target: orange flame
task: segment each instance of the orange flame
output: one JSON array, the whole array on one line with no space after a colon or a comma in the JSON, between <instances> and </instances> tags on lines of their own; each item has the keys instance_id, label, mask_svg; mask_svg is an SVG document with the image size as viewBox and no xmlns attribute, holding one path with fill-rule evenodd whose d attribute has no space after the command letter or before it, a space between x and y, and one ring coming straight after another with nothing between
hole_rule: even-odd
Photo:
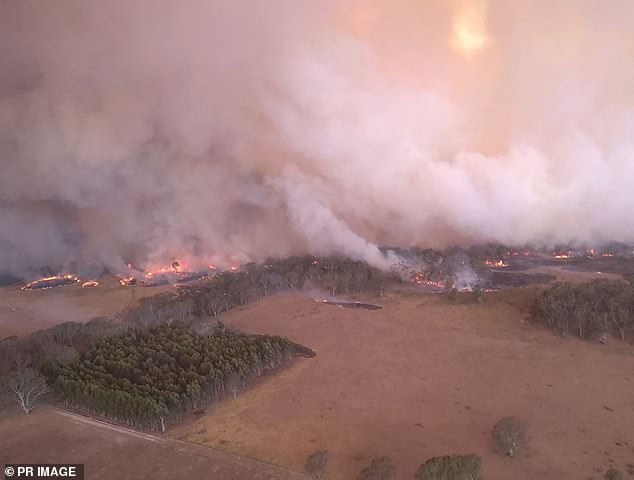
<instances>
[{"instance_id":1,"label":"orange flame","mask_svg":"<svg viewBox=\"0 0 634 480\"><path fill-rule=\"evenodd\" d=\"M509 265L508 263L501 259L497 260L487 259L483 262L483 265L491 267L505 267Z\"/></svg>"},{"instance_id":2,"label":"orange flame","mask_svg":"<svg viewBox=\"0 0 634 480\"><path fill-rule=\"evenodd\" d=\"M22 287L22 290L28 290L40 287L42 289L46 288L50 288L59 285L54 285L46 286L45 284L53 282L57 280L68 280L63 284L78 282L81 280L76 276L69 274L65 275L55 275L42 278L31 282Z\"/></svg>"}]
</instances>

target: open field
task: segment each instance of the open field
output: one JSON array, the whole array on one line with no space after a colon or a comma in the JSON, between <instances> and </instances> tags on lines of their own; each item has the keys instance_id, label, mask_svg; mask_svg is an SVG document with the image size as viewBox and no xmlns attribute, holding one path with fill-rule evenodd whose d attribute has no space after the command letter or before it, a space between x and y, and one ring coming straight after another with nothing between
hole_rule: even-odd
<instances>
[{"instance_id":1,"label":"open field","mask_svg":"<svg viewBox=\"0 0 634 480\"><path fill-rule=\"evenodd\" d=\"M0 287L0 338L15 335L26 335L40 329L48 328L56 324L68 321L85 322L97 316L109 316L118 313L126 306L142 297L151 295L174 288L170 285L155 287L122 287L114 277L103 277L98 288L81 288L80 284L37 290L25 291L16 286Z\"/></svg>"},{"instance_id":2,"label":"open field","mask_svg":"<svg viewBox=\"0 0 634 480\"><path fill-rule=\"evenodd\" d=\"M47 289L24 291L17 285L0 287L0 339L14 335L27 335L35 331L47 328L66 321L85 322L95 317L115 315L125 307L137 302L140 298L166 291L174 290L173 286L167 285L152 287L122 287L114 276L107 275L99 279L100 285L96 288L81 288L80 284L75 284ZM502 269L503 273L513 276L514 272L518 275L528 274L533 275L554 275L558 280L577 282L588 281L594 278L621 278L621 275L609 273L599 273L592 271L572 271L569 262L549 266L543 265L520 271ZM613 259L608 259L613 263L619 263Z\"/></svg>"},{"instance_id":3,"label":"open field","mask_svg":"<svg viewBox=\"0 0 634 480\"><path fill-rule=\"evenodd\" d=\"M484 475L490 479L586 479L612 465L627 471L627 464L634 464L634 348L613 341L604 346L559 337L526 322L523 307L532 290L522 289L488 293L483 304L449 304L440 296L402 293L371 301L385 306L380 310L346 309L316 302L303 296L279 295L228 313L222 321L247 331L284 335L315 350L318 356L298 363L239 395L236 400L222 402L211 412L171 431L170 436L222 448L301 471L307 455L318 449L329 449L333 455L330 479L352 479L373 456L389 455L398 467L398 479L411 479L418 465L430 457L443 454L476 452L482 454ZM489 431L499 417L518 414L529 423L530 450L514 460L493 454Z\"/></svg>"},{"instance_id":4,"label":"open field","mask_svg":"<svg viewBox=\"0 0 634 480\"><path fill-rule=\"evenodd\" d=\"M634 349L613 340L603 346L560 337L526 322L526 305L537 290L533 287L487 293L484 304L451 304L442 296L416 292L410 285L394 288L387 297L359 299L383 306L380 310L355 309L319 303L303 295L280 294L224 314L221 321L251 333L281 334L316 351L318 357L296 361L292 366L254 384L236 398L208 407L207 413L167 432L170 437L213 447L301 472L307 455L318 449L329 449L333 455L329 480L352 480L373 456L391 456L398 469L398 479L411 479L418 465L433 455L477 452L483 456L485 478L526 480L538 478L587 479L613 465L625 471L634 463ZM52 461L71 452L73 462L92 458L97 450L107 453L94 466L98 478L110 478L108 457L117 458L120 478L142 478L146 470L158 465L167 478L188 464L191 478L260 478L238 469L233 477L218 471L218 476L205 477L203 473L226 467L224 459L212 461L196 452L217 452L206 448L152 439L77 419L62 419L50 409L39 409L32 417L10 416L0 422L0 452L8 452L24 461ZM21 335L65 321L85 321L95 316L115 314L138 298L174 288L169 286L125 288L106 278L97 289L83 289L78 285L34 291L10 287L0 288L0 336ZM513 460L493 454L489 431L498 418L516 414L528 421L531 444L525 455ZM539 266L528 273L549 273L569 282L619 276L592 272L572 272L560 266ZM156 451L148 455L148 461L138 462L138 451L146 452L148 441ZM293 478L287 474L263 478ZM35 452L35 460L22 455ZM125 469L137 473L125 477Z\"/></svg>"},{"instance_id":5,"label":"open field","mask_svg":"<svg viewBox=\"0 0 634 480\"><path fill-rule=\"evenodd\" d=\"M133 480L150 479L154 480L184 478L196 480L300 480L308 477L256 461L239 457L225 452L139 433L63 412L47 407L37 409L29 416L15 415L0 421L0 463L84 463L86 478L92 480Z\"/></svg>"}]
</instances>

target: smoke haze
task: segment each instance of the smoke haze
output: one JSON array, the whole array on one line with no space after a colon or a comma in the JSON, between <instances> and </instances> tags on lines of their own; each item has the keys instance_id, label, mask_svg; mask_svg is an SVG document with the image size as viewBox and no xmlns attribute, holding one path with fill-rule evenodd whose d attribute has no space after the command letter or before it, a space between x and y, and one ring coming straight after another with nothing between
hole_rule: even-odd
<instances>
[{"instance_id":1,"label":"smoke haze","mask_svg":"<svg viewBox=\"0 0 634 480\"><path fill-rule=\"evenodd\" d=\"M627 0L472 0L303 0L73 1L4 0L0 5L0 270L22 272L44 265L69 265L72 261L122 268L126 263L209 262L219 265L298 253L342 253L382 267L388 263L376 245L429 246L495 241L505 244L634 241L634 63L634 2Z\"/></svg>"}]
</instances>

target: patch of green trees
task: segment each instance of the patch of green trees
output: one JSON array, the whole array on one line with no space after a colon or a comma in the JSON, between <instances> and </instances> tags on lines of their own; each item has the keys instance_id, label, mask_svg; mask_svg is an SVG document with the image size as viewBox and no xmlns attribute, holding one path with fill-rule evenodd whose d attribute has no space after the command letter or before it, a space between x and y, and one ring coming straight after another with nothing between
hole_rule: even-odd
<instances>
[{"instance_id":1,"label":"patch of green trees","mask_svg":"<svg viewBox=\"0 0 634 480\"><path fill-rule=\"evenodd\" d=\"M630 338L634 328L634 284L616 280L598 279L584 284L557 283L543 292L536 302L534 308L534 319L563 335L575 335L582 339L600 339L603 343L611 336L624 341Z\"/></svg>"},{"instance_id":2,"label":"patch of green trees","mask_svg":"<svg viewBox=\"0 0 634 480\"><path fill-rule=\"evenodd\" d=\"M45 371L55 392L59 394L66 405L81 409L90 413L110 417L135 427L164 430L170 415L181 412L197 410L209 400L218 398L226 392L236 394L237 389L245 385L250 378L257 376L290 360L293 350L292 342L284 338L275 336L251 337L221 328L211 335L197 335L180 321L143 330L133 328L119 336L100 339L81 357L71 362L51 364Z\"/></svg>"}]
</instances>

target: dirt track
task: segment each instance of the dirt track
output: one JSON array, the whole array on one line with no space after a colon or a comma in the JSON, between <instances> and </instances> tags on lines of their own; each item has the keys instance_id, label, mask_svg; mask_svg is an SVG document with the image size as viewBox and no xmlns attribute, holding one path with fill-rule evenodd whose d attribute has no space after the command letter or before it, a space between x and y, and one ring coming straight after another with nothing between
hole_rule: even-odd
<instances>
[{"instance_id":1,"label":"dirt track","mask_svg":"<svg viewBox=\"0 0 634 480\"><path fill-rule=\"evenodd\" d=\"M85 463L86 480L135 480L150 479L154 480L184 478L195 480L296 480L308 479L304 475L292 472L267 464L214 449L193 445L176 440L157 437L133 431L47 407L36 409L30 416L14 415L0 422L0 463Z\"/></svg>"}]
</instances>

